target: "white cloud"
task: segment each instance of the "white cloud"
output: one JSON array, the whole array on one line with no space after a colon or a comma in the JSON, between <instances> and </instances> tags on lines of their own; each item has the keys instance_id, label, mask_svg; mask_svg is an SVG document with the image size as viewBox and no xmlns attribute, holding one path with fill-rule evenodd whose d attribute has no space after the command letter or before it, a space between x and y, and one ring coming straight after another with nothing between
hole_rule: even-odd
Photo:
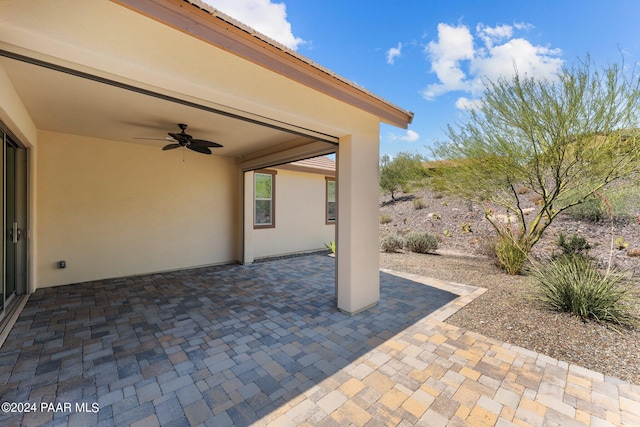
<instances>
[{"instance_id":1,"label":"white cloud","mask_svg":"<svg viewBox=\"0 0 640 427\"><path fill-rule=\"evenodd\" d=\"M418 133L412 130L407 130L405 134L403 135L399 135L391 133L387 136L390 141L396 141L409 142L411 143L417 141L420 137Z\"/></svg>"},{"instance_id":2,"label":"white cloud","mask_svg":"<svg viewBox=\"0 0 640 427\"><path fill-rule=\"evenodd\" d=\"M455 106L459 109L464 110L468 110L479 109L482 105L482 101L479 99L470 99L465 97L461 97L456 100Z\"/></svg>"},{"instance_id":3,"label":"white cloud","mask_svg":"<svg viewBox=\"0 0 640 427\"><path fill-rule=\"evenodd\" d=\"M286 7L284 3L272 3L271 0L202 0L206 3L237 20L243 23L289 48L295 50L301 45L305 43L303 39L294 36L292 30L291 25L287 20Z\"/></svg>"},{"instance_id":4,"label":"white cloud","mask_svg":"<svg viewBox=\"0 0 640 427\"><path fill-rule=\"evenodd\" d=\"M393 65L395 61L396 58L400 57L402 48L402 43L398 43L398 46L394 48L390 48L387 52L387 63Z\"/></svg>"},{"instance_id":5,"label":"white cloud","mask_svg":"<svg viewBox=\"0 0 640 427\"><path fill-rule=\"evenodd\" d=\"M508 25L502 25L495 27L485 27L481 22L476 29L478 35L484 42L487 47L492 47L494 43L512 37L513 33L513 27Z\"/></svg>"},{"instance_id":6,"label":"white cloud","mask_svg":"<svg viewBox=\"0 0 640 427\"><path fill-rule=\"evenodd\" d=\"M561 50L535 45L523 38L514 36L516 32L533 28L530 24L520 23L490 27L481 24L477 24L475 37L466 25L453 26L441 23L438 27L438 39L427 44L425 51L431 63L431 71L438 77L438 82L428 85L421 94L428 101L449 92L466 92L477 98L484 89L483 78L495 80L501 77L509 77L514 75L516 68L520 75L544 79L554 79L563 63L560 58ZM475 101L462 96L456 103L457 108L466 109L478 107Z\"/></svg>"},{"instance_id":7,"label":"white cloud","mask_svg":"<svg viewBox=\"0 0 640 427\"><path fill-rule=\"evenodd\" d=\"M438 42L431 41L425 49L431 60L432 70L437 76L441 83L429 85L423 94L427 99L433 99L442 94L452 90L465 90L468 84L465 80L466 76L464 71L461 68L462 61L472 60L474 55L473 38L468 28L464 26L453 27L442 23L438 25Z\"/></svg>"}]
</instances>

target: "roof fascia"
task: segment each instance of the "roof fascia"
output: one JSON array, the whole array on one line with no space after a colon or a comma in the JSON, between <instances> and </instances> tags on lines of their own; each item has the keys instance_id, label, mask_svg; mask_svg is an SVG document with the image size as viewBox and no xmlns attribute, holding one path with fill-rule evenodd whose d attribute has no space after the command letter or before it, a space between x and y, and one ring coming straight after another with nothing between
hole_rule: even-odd
<instances>
[{"instance_id":1,"label":"roof fascia","mask_svg":"<svg viewBox=\"0 0 640 427\"><path fill-rule=\"evenodd\" d=\"M237 25L222 14L214 14L184 0L111 0L111 1L214 46L222 49L295 81L376 116L386 123L405 129L413 118L413 113L400 108L342 78L336 74L320 66L290 50L267 40L259 35Z\"/></svg>"}]
</instances>

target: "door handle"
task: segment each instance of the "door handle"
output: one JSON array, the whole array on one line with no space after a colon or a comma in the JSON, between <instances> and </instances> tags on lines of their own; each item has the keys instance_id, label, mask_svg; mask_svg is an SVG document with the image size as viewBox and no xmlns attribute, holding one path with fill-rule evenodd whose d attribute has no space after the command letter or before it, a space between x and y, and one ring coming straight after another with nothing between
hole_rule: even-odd
<instances>
[{"instance_id":1,"label":"door handle","mask_svg":"<svg viewBox=\"0 0 640 427\"><path fill-rule=\"evenodd\" d=\"M17 244L20 238L21 232L21 231L18 227L18 223L14 222L12 226L12 229L10 233L10 236L14 244Z\"/></svg>"}]
</instances>

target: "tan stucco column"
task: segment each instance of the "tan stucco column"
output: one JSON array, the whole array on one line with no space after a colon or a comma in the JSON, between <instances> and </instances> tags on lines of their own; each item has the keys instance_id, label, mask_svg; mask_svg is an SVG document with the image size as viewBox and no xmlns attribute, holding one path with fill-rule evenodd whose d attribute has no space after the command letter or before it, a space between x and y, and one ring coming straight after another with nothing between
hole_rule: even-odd
<instances>
[{"instance_id":1,"label":"tan stucco column","mask_svg":"<svg viewBox=\"0 0 640 427\"><path fill-rule=\"evenodd\" d=\"M340 310L353 315L376 304L380 295L379 268L379 246L378 227L379 193L378 179L379 175L378 157L379 137L376 126L375 132L368 134L356 134L340 139L337 156L338 196L337 249L336 281L337 285L337 305Z\"/></svg>"}]
</instances>

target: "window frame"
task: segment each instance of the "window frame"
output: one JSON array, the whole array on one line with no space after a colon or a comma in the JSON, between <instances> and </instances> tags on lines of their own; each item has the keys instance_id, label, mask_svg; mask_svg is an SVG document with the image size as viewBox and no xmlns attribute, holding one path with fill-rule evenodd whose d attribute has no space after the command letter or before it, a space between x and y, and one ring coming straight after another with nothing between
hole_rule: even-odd
<instances>
[{"instance_id":1,"label":"window frame","mask_svg":"<svg viewBox=\"0 0 640 427\"><path fill-rule=\"evenodd\" d=\"M275 177L278 171L266 169L254 170L253 189L253 229L261 229L276 228L276 219L275 215L276 211L276 181ZM257 224L256 221L257 216L256 213L256 202L258 199L256 196L256 179L258 175L270 175L271 179L271 195L270 199L264 199L262 198L258 200L270 200L271 204L271 223Z\"/></svg>"},{"instance_id":2,"label":"window frame","mask_svg":"<svg viewBox=\"0 0 640 427\"><path fill-rule=\"evenodd\" d=\"M335 177L331 176L325 176L325 225L332 225L336 224L337 218L337 186ZM330 204L329 195L329 187L331 181L334 186L334 198L333 202L335 205L334 213L334 217L332 220L329 216L329 202Z\"/></svg>"}]
</instances>

